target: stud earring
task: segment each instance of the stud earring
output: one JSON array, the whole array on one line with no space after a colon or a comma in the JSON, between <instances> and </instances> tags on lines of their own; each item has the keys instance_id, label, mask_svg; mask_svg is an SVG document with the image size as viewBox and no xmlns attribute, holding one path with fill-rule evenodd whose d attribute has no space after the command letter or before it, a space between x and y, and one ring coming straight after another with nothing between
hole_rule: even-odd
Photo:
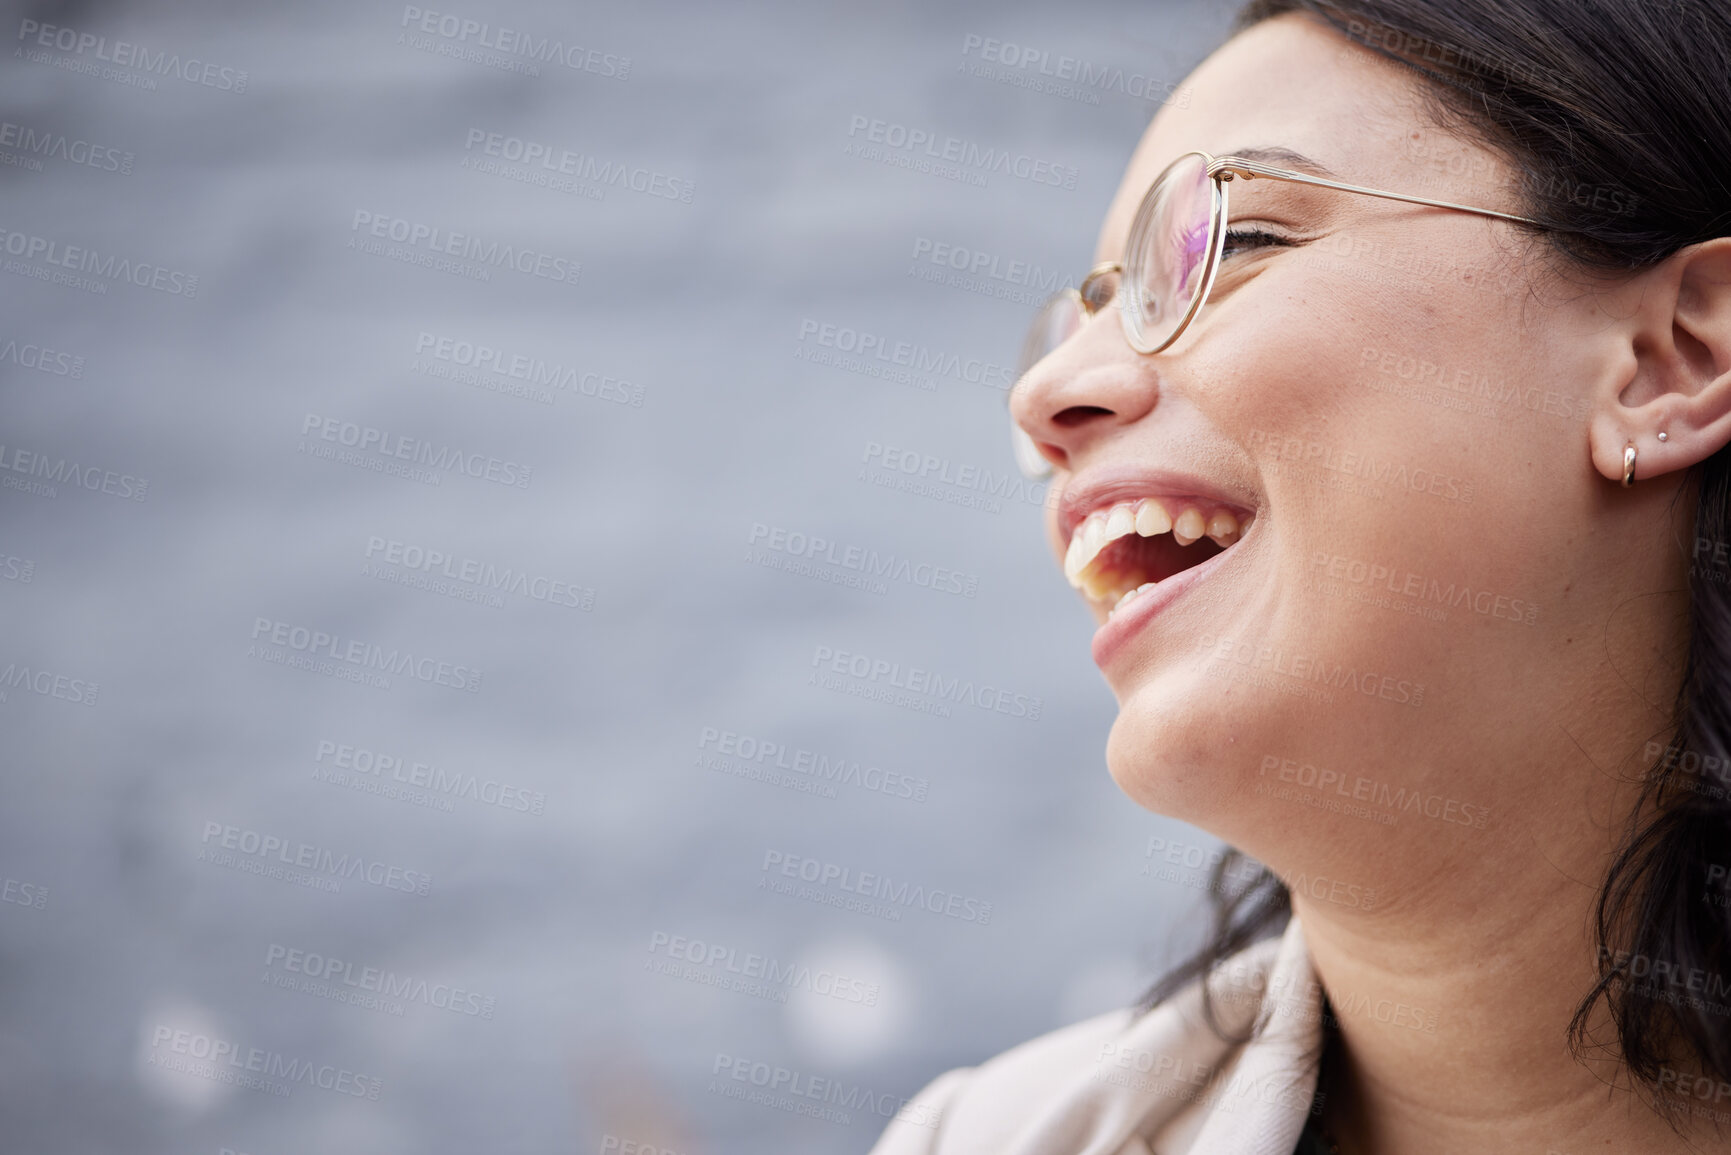
<instances>
[{"instance_id":1,"label":"stud earring","mask_svg":"<svg viewBox=\"0 0 1731 1155\"><path fill-rule=\"evenodd\" d=\"M1664 431L1660 431L1657 435L1657 439L1661 442L1666 442L1668 439L1668 433Z\"/></svg>"}]
</instances>

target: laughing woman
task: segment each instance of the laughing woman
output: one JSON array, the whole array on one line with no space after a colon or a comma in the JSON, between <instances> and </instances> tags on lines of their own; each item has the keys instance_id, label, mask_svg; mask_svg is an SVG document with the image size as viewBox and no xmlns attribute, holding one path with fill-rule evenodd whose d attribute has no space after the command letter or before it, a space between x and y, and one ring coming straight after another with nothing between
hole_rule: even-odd
<instances>
[{"instance_id":1,"label":"laughing woman","mask_svg":"<svg viewBox=\"0 0 1731 1155\"><path fill-rule=\"evenodd\" d=\"M1254 0L1236 33L1187 80L1191 100L1154 118L1105 218L1090 278L1043 313L1011 405L1024 456L1055 471L1051 545L1100 624L1092 651L1121 708L1107 747L1112 777L1141 806L1203 827L1238 849L1216 871L1216 924L1209 948L1131 1007L1057 1031L932 1082L883 1134L876 1155L1216 1155L1668 1152L1731 1150L1731 552L1731 10L1724 0Z\"/></svg>"}]
</instances>

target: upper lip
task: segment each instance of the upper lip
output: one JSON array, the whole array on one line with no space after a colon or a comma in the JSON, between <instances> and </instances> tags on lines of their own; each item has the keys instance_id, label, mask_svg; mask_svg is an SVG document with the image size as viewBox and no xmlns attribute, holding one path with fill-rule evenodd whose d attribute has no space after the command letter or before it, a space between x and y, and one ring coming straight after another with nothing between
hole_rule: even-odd
<instances>
[{"instance_id":1,"label":"upper lip","mask_svg":"<svg viewBox=\"0 0 1731 1155\"><path fill-rule=\"evenodd\" d=\"M1078 525L1092 512L1122 502L1147 497L1195 498L1214 505L1227 507L1240 517L1255 513L1255 508L1241 497L1228 495L1222 487L1197 476L1170 469L1152 469L1133 467L1100 468L1075 475L1065 487L1058 503L1058 527L1062 544L1067 546Z\"/></svg>"}]
</instances>

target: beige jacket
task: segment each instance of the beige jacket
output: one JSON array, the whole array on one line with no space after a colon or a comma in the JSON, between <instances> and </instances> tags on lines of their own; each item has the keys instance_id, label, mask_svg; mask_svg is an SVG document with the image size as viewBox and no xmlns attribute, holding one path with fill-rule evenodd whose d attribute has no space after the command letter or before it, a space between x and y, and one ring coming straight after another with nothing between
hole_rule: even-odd
<instances>
[{"instance_id":1,"label":"beige jacket","mask_svg":"<svg viewBox=\"0 0 1731 1155\"><path fill-rule=\"evenodd\" d=\"M1140 1019L1128 1010L1110 1012L1023 1043L974 1068L957 1068L934 1079L891 1123L869 1155L1292 1155L1312 1103L1322 1039L1321 994L1296 915L1283 935L1254 945L1228 960L1210 979L1222 1024L1237 1030L1262 1013L1269 1017L1263 1034L1242 1046L1227 1045L1209 1030L1200 1016L1200 980Z\"/></svg>"}]
</instances>

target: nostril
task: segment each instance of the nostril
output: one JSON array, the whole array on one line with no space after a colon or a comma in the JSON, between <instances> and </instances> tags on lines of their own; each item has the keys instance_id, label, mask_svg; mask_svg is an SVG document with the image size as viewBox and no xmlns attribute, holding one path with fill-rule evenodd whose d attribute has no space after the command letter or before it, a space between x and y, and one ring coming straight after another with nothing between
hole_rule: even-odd
<instances>
[{"instance_id":1,"label":"nostril","mask_svg":"<svg viewBox=\"0 0 1731 1155\"><path fill-rule=\"evenodd\" d=\"M1097 416L1112 416L1112 410L1103 407L1102 406L1072 406L1061 411L1051 418L1053 424L1063 428L1070 428L1084 423Z\"/></svg>"}]
</instances>

